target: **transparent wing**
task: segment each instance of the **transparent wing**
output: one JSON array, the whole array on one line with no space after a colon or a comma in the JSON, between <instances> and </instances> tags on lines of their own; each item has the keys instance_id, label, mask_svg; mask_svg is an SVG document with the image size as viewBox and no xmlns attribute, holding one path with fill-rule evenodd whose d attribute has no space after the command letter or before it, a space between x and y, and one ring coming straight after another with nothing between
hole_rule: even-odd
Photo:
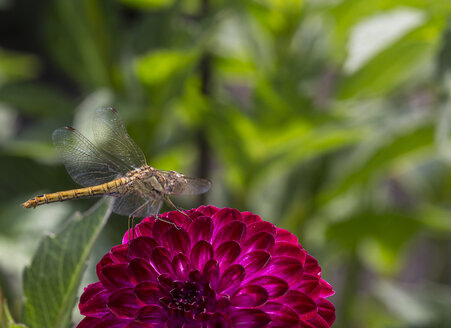
<instances>
[{"instance_id":1,"label":"transparent wing","mask_svg":"<svg viewBox=\"0 0 451 328\"><path fill-rule=\"evenodd\" d=\"M196 178L184 176L184 178L186 181L186 185L181 194L191 195L196 194L201 194L207 192L211 187L211 183L209 180L201 178Z\"/></svg>"},{"instance_id":2,"label":"transparent wing","mask_svg":"<svg viewBox=\"0 0 451 328\"><path fill-rule=\"evenodd\" d=\"M96 143L99 147L110 155L118 159L131 168L138 168L146 164L146 160L142 151L130 137L127 132L125 127L116 110L112 108L101 108L96 111L93 128L94 136Z\"/></svg>"},{"instance_id":3,"label":"transparent wing","mask_svg":"<svg viewBox=\"0 0 451 328\"><path fill-rule=\"evenodd\" d=\"M107 182L127 173L129 169L121 163L109 157L98 149L85 137L75 129L67 127L55 130L52 137L56 150L68 172L75 182L83 186L92 186Z\"/></svg>"},{"instance_id":4,"label":"transparent wing","mask_svg":"<svg viewBox=\"0 0 451 328\"><path fill-rule=\"evenodd\" d=\"M211 182L206 179L189 177L174 171L170 171L158 170L158 175L162 175L163 181L166 181L167 186L165 188L164 193L168 194L177 195L191 195L204 193L209 190L211 186Z\"/></svg>"},{"instance_id":5,"label":"transparent wing","mask_svg":"<svg viewBox=\"0 0 451 328\"><path fill-rule=\"evenodd\" d=\"M137 218L151 216L159 213L163 201L161 197L151 199L147 199L143 197L139 193L135 192L131 192L119 198L116 198L113 204L113 212L118 214L127 216L131 215Z\"/></svg>"}]
</instances>

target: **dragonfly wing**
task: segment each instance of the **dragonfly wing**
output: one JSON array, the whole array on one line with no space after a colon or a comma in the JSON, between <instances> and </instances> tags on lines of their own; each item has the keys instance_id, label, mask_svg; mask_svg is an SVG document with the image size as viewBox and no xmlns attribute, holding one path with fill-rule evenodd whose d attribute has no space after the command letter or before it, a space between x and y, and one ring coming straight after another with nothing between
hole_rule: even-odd
<instances>
[{"instance_id":1,"label":"dragonfly wing","mask_svg":"<svg viewBox=\"0 0 451 328\"><path fill-rule=\"evenodd\" d=\"M166 182L170 186L164 192L164 193L176 195L190 195L201 194L207 192L211 187L211 182L207 179L201 178L197 178L189 177L174 171L170 171L158 170L158 174L161 175Z\"/></svg>"},{"instance_id":2,"label":"dragonfly wing","mask_svg":"<svg viewBox=\"0 0 451 328\"><path fill-rule=\"evenodd\" d=\"M211 187L211 182L207 179L200 178L196 178L184 176L184 178L186 181L186 185L181 194L192 195L197 194L201 194L207 192Z\"/></svg>"},{"instance_id":3,"label":"dragonfly wing","mask_svg":"<svg viewBox=\"0 0 451 328\"><path fill-rule=\"evenodd\" d=\"M110 181L128 172L128 168L120 163L109 157L98 149L85 137L75 129L68 127L55 130L52 137L56 150L68 172L75 182L83 186L91 186L96 185Z\"/></svg>"},{"instance_id":4,"label":"dragonfly wing","mask_svg":"<svg viewBox=\"0 0 451 328\"><path fill-rule=\"evenodd\" d=\"M157 198L146 199L140 194L136 192L131 192L119 198L116 198L113 204L113 212L118 214L127 216L131 215L138 218L143 217L151 216L159 213L162 205L163 201L161 197Z\"/></svg>"},{"instance_id":5,"label":"dragonfly wing","mask_svg":"<svg viewBox=\"0 0 451 328\"><path fill-rule=\"evenodd\" d=\"M145 156L141 150L128 134L125 127L116 110L112 108L100 108L96 112L93 129L96 144L110 155L121 161L126 165L132 168L138 168L146 164Z\"/></svg>"}]
</instances>

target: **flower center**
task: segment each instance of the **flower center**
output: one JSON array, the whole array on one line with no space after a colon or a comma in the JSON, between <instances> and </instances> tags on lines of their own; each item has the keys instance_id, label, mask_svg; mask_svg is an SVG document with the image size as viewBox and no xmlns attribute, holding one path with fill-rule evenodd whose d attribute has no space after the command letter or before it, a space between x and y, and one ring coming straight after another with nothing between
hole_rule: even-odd
<instances>
[{"instance_id":1,"label":"flower center","mask_svg":"<svg viewBox=\"0 0 451 328\"><path fill-rule=\"evenodd\" d=\"M191 282L180 283L176 281L174 289L170 291L171 298L171 303L178 307L185 309L190 309L199 301L200 297L200 291L195 283Z\"/></svg>"},{"instance_id":2,"label":"flower center","mask_svg":"<svg viewBox=\"0 0 451 328\"><path fill-rule=\"evenodd\" d=\"M190 313L188 317L194 318L194 316L204 311L207 305L207 296L212 292L208 285L204 286L198 282L188 281L174 281L174 286L169 292L168 297L163 297L160 301L167 306L168 312L171 315L178 316L186 318L188 313Z\"/></svg>"}]
</instances>

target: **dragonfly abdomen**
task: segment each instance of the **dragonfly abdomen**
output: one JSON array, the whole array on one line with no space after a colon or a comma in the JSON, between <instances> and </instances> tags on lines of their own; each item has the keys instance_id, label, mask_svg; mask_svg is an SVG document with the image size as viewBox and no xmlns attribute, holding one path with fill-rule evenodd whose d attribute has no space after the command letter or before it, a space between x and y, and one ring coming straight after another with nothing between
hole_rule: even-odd
<instances>
[{"instance_id":1,"label":"dragonfly abdomen","mask_svg":"<svg viewBox=\"0 0 451 328\"><path fill-rule=\"evenodd\" d=\"M35 196L22 204L22 207L27 208L34 208L40 205L56 202L60 202L68 200L91 197L96 196L101 196L111 194L113 189L114 190L126 184L128 180L127 178L119 178L109 182L95 186L69 190Z\"/></svg>"}]
</instances>

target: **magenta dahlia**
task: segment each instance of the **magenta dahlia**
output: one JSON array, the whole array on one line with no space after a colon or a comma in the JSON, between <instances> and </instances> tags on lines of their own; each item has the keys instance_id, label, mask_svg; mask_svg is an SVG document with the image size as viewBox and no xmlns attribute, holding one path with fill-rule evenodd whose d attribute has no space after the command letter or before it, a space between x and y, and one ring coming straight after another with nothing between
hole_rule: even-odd
<instances>
[{"instance_id":1,"label":"magenta dahlia","mask_svg":"<svg viewBox=\"0 0 451 328\"><path fill-rule=\"evenodd\" d=\"M159 327L176 328L200 328L235 327L245 328L268 327L330 327L335 319L335 308L326 298L334 293L331 286L321 278L321 269L316 260L301 247L293 234L270 223L251 213L228 208L219 209L211 206L202 206L183 213L175 211L162 214L162 218L175 223L177 227L152 217L145 219L135 227L134 238L128 243L128 232L123 239L123 244L113 247L96 266L99 281L88 286L80 298L79 308L82 315L87 316L79 323L78 328L96 327L131 328Z\"/></svg>"}]
</instances>

